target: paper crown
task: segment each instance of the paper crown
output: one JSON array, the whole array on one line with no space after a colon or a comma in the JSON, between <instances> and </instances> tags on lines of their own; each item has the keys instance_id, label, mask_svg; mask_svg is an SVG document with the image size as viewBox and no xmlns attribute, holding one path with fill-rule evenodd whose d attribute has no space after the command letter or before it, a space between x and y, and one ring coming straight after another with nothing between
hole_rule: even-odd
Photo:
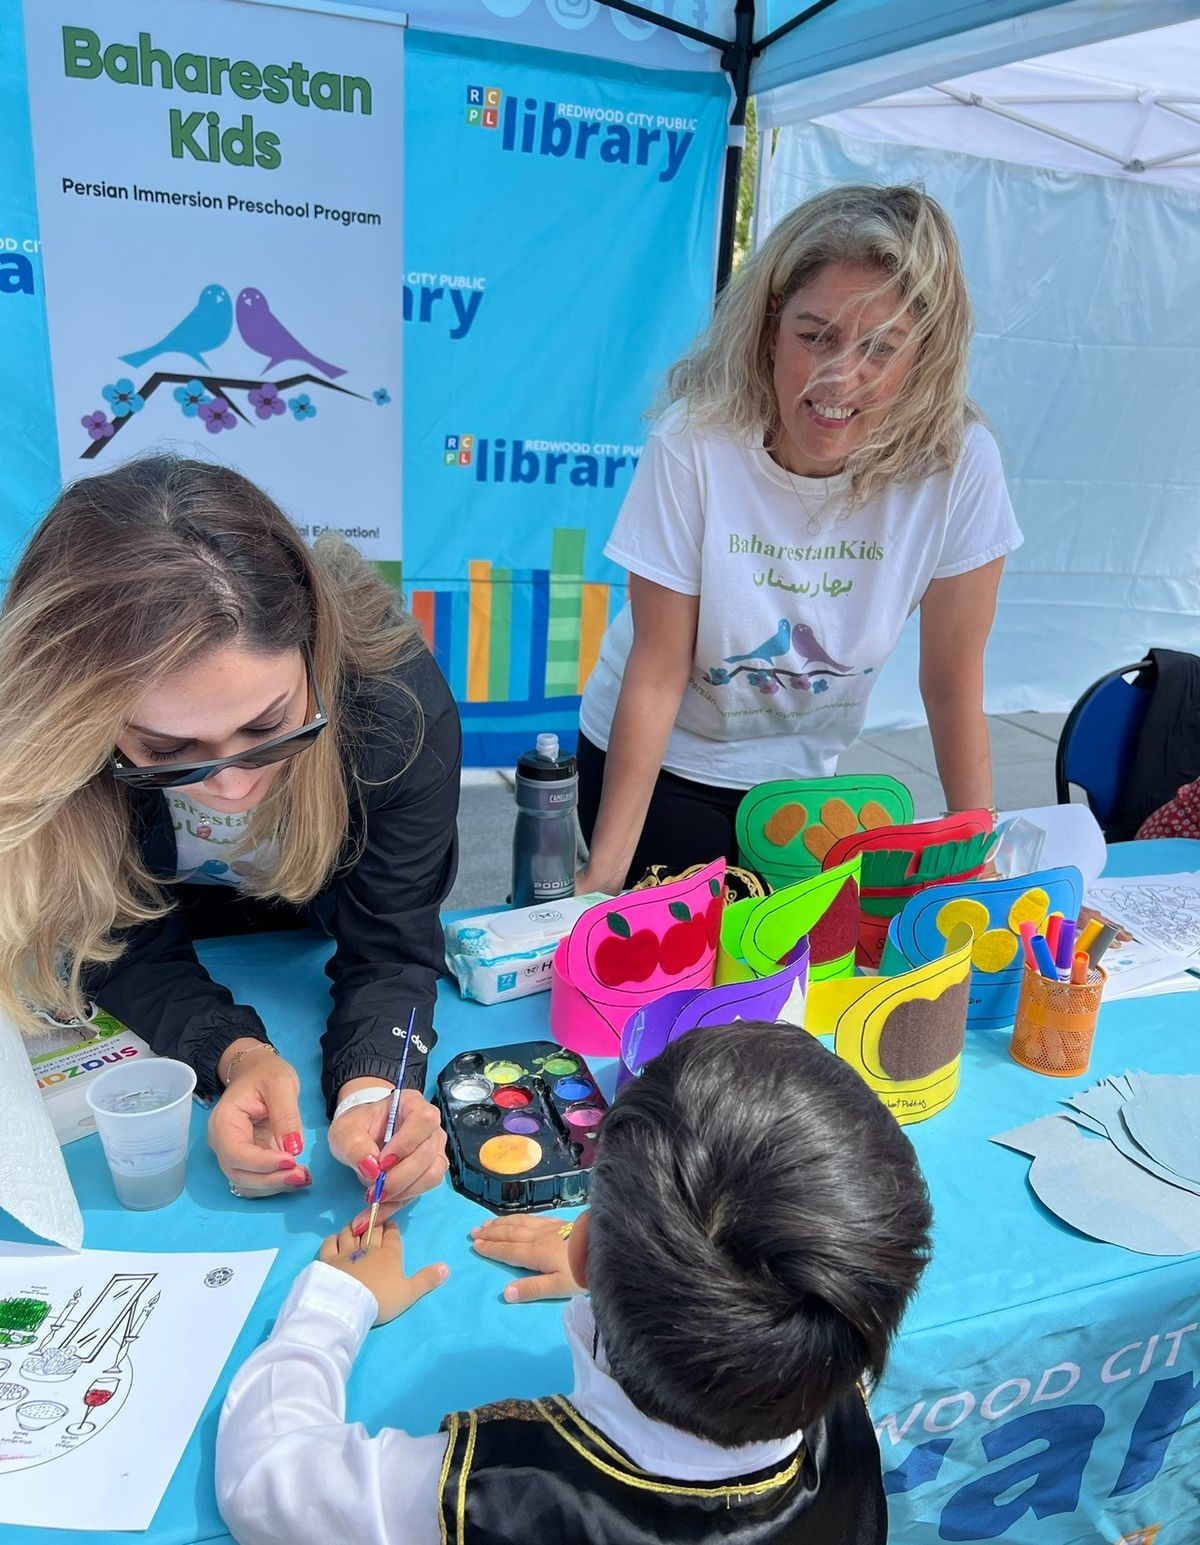
<instances>
[{"instance_id":1,"label":"paper crown","mask_svg":"<svg viewBox=\"0 0 1200 1545\"><path fill-rule=\"evenodd\" d=\"M549 1018L552 1032L561 1045L585 1056L618 1057L622 1029L635 1010L674 989L711 987L724 903L722 887L725 863L722 858L673 883L623 895L598 903L582 914L554 954Z\"/></svg>"},{"instance_id":2,"label":"paper crown","mask_svg":"<svg viewBox=\"0 0 1200 1545\"><path fill-rule=\"evenodd\" d=\"M886 775L859 775L816 779L786 779L762 783L749 790L739 805L735 822L741 861L778 889L818 873L832 845L839 839L865 830L912 822L914 811L912 797L905 785Z\"/></svg>"},{"instance_id":3,"label":"paper crown","mask_svg":"<svg viewBox=\"0 0 1200 1545\"><path fill-rule=\"evenodd\" d=\"M994 842L992 816L986 809L954 813L938 820L885 827L839 838L830 848L823 862L829 868L861 855L861 919L855 963L872 969L880 966L889 920L901 910L907 898L929 885L973 878L979 873Z\"/></svg>"},{"instance_id":4,"label":"paper crown","mask_svg":"<svg viewBox=\"0 0 1200 1545\"><path fill-rule=\"evenodd\" d=\"M938 958L955 926L966 925L972 936L972 977L969 998L968 1025L984 1029L1011 1025L1015 1015L1023 965L1018 926L1026 920L1040 926L1052 910L1074 920L1082 903L1082 879L1079 869L1067 865L1006 879L938 886L913 895L889 926L882 964L883 972L893 975Z\"/></svg>"},{"instance_id":5,"label":"paper crown","mask_svg":"<svg viewBox=\"0 0 1200 1545\"><path fill-rule=\"evenodd\" d=\"M706 1025L724 1025L739 1019L790 1023L802 1028L808 980L809 949L807 940L802 940L785 968L768 977L718 986L707 990L687 990L671 992L638 1009L628 1020L621 1037L621 1066L618 1073L618 1086L640 1072L644 1065L687 1031Z\"/></svg>"},{"instance_id":6,"label":"paper crown","mask_svg":"<svg viewBox=\"0 0 1200 1545\"><path fill-rule=\"evenodd\" d=\"M834 1035L834 1051L856 1069L902 1125L925 1120L946 1108L957 1091L965 1033L973 936L962 925L954 931L942 957L898 976L839 979L811 983L806 1004L806 1030L815 1035Z\"/></svg>"},{"instance_id":7,"label":"paper crown","mask_svg":"<svg viewBox=\"0 0 1200 1545\"><path fill-rule=\"evenodd\" d=\"M776 973L800 940L807 936L810 948L810 976L812 980L851 973L859 924L859 859L850 862L758 899L749 899L726 906L722 922L716 969L717 984L747 981Z\"/></svg>"}]
</instances>

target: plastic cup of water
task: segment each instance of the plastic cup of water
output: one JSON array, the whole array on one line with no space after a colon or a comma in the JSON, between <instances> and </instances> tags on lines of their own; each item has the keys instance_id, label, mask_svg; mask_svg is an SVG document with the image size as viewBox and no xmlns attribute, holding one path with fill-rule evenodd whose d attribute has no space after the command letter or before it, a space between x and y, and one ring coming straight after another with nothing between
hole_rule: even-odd
<instances>
[{"instance_id":1,"label":"plastic cup of water","mask_svg":"<svg viewBox=\"0 0 1200 1545\"><path fill-rule=\"evenodd\" d=\"M194 1070L182 1062L161 1058L134 1061L102 1072L86 1091L87 1104L92 1110L119 1201L130 1210L154 1210L176 1200L184 1187L192 1095L197 1081Z\"/></svg>"}]
</instances>

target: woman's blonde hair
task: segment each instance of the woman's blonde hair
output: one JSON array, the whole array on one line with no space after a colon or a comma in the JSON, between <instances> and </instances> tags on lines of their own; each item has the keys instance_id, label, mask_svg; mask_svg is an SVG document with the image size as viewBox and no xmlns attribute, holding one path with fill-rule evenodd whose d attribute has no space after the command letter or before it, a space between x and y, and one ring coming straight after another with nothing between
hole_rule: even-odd
<instances>
[{"instance_id":1,"label":"woman's blonde hair","mask_svg":"<svg viewBox=\"0 0 1200 1545\"><path fill-rule=\"evenodd\" d=\"M338 863L347 832L354 728L342 709L346 690L362 680L381 676L422 649L419 628L382 580L347 543L326 533L311 548L275 503L249 480L228 468L175 456L149 455L73 484L62 493L30 541L13 578L0 619L0 1005L26 1030L37 1028L32 1006L78 1018L84 1011L80 974L90 963L111 962L123 952L117 931L160 918L171 905L141 861L131 796L108 772L109 759L136 703L149 686L231 643L269 654L308 644L331 724L311 748L284 763L247 825L246 848L264 844L278 855L271 872L251 877L245 890L299 904L317 895ZM413 702L416 743L400 749L410 761L420 747L420 707Z\"/></svg>"},{"instance_id":2,"label":"woman's blonde hair","mask_svg":"<svg viewBox=\"0 0 1200 1545\"><path fill-rule=\"evenodd\" d=\"M771 371L779 315L793 295L833 262L880 271L880 294L898 293L898 315L910 322L915 356L897 398L870 439L847 459L856 505L893 483L918 479L956 460L966 425L980 416L965 394L972 319L957 239L945 211L917 187L849 185L826 190L805 201L784 218L740 269L718 301L710 327L668 373L666 402L683 400L698 422L742 433L764 428L764 444L773 445L782 425ZM875 331L883 333L895 317Z\"/></svg>"}]
</instances>

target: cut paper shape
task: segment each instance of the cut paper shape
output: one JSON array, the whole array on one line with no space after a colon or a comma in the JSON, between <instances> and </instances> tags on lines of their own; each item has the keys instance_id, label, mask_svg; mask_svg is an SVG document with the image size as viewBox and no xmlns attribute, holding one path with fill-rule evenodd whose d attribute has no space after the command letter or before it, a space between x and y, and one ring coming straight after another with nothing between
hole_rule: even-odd
<instances>
[{"instance_id":1,"label":"cut paper shape","mask_svg":"<svg viewBox=\"0 0 1200 1545\"><path fill-rule=\"evenodd\" d=\"M1066 1103L1070 1108L1063 1114L1076 1123L1107 1138L1119 1152L1162 1181L1200 1195L1200 1178L1191 1179L1158 1162L1134 1136L1128 1122L1129 1096L1116 1080L1106 1079L1096 1086L1069 1097ZM1154 1141L1153 1126L1149 1138Z\"/></svg>"},{"instance_id":2,"label":"cut paper shape","mask_svg":"<svg viewBox=\"0 0 1200 1545\"><path fill-rule=\"evenodd\" d=\"M817 873L834 842L855 832L913 821L913 797L904 785L887 775L843 775L830 778L773 780L749 789L739 806L735 823L741 862L779 889Z\"/></svg>"},{"instance_id":3,"label":"cut paper shape","mask_svg":"<svg viewBox=\"0 0 1200 1545\"><path fill-rule=\"evenodd\" d=\"M1122 1120L1131 1137L1149 1154L1191 1189L1200 1179L1200 1143L1196 1140L1200 1129L1200 1075L1181 1076L1136 1074L1129 1076L1134 1085L1133 1096L1120 1107Z\"/></svg>"},{"instance_id":4,"label":"cut paper shape","mask_svg":"<svg viewBox=\"0 0 1200 1545\"><path fill-rule=\"evenodd\" d=\"M805 1026L814 1035L833 1034L835 1052L859 1071L901 1125L925 1120L946 1108L957 1091L965 1034L972 937L965 925L959 926L944 957L899 976L874 978L859 977L812 983L808 995Z\"/></svg>"},{"instance_id":5,"label":"cut paper shape","mask_svg":"<svg viewBox=\"0 0 1200 1545\"><path fill-rule=\"evenodd\" d=\"M1068 1117L1053 1114L991 1138L993 1142L1033 1157L1027 1181L1043 1205L1066 1223L1090 1237L1150 1256L1173 1256L1200 1251L1200 1197L1157 1179L1102 1138L1088 1136Z\"/></svg>"},{"instance_id":6,"label":"cut paper shape","mask_svg":"<svg viewBox=\"0 0 1200 1545\"><path fill-rule=\"evenodd\" d=\"M967 1024L974 1030L1011 1026L1015 1015L1023 967L1018 931L1020 922L1027 921L1040 925L1052 910L1072 918L1078 916L1083 894L1081 874L1073 866L1010 878L926 887L910 898L890 924L880 969L883 974L895 975L940 957L955 924L965 924L973 932L972 973Z\"/></svg>"},{"instance_id":7,"label":"cut paper shape","mask_svg":"<svg viewBox=\"0 0 1200 1545\"><path fill-rule=\"evenodd\" d=\"M824 861L827 868L861 854L862 915L856 964L874 969L880 966L889 920L900 911L907 897L927 885L973 878L982 869L994 840L989 810L958 812L941 820L893 826L840 838L829 850Z\"/></svg>"},{"instance_id":8,"label":"cut paper shape","mask_svg":"<svg viewBox=\"0 0 1200 1545\"><path fill-rule=\"evenodd\" d=\"M687 990L670 993L637 1010L628 1021L621 1036L621 1065L617 1085L640 1073L641 1069L675 1040L692 1029L706 1025L724 1025L738 1019L791 1023L803 1028L810 955L808 940L803 938L785 969L766 977L716 986L708 990Z\"/></svg>"},{"instance_id":9,"label":"cut paper shape","mask_svg":"<svg viewBox=\"0 0 1200 1545\"><path fill-rule=\"evenodd\" d=\"M852 971L859 916L859 861L855 860L758 899L749 898L724 909L716 967L717 985L774 975L806 936L810 947L809 979L814 980L846 975Z\"/></svg>"},{"instance_id":10,"label":"cut paper shape","mask_svg":"<svg viewBox=\"0 0 1200 1545\"><path fill-rule=\"evenodd\" d=\"M636 1009L671 990L711 987L723 912L724 859L717 860L670 884L606 899L585 911L554 953L549 1024L558 1043L585 1056L618 1057L622 1028Z\"/></svg>"}]
</instances>

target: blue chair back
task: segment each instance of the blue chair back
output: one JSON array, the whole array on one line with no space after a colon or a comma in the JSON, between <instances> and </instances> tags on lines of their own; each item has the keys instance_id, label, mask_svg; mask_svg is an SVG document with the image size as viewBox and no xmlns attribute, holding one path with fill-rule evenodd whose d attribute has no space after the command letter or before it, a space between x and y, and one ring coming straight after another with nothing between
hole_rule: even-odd
<instances>
[{"instance_id":1,"label":"blue chair back","mask_svg":"<svg viewBox=\"0 0 1200 1545\"><path fill-rule=\"evenodd\" d=\"M1070 784L1082 788L1097 822L1106 831L1115 816L1151 696L1154 668L1152 660L1146 660L1112 671L1083 692L1066 719L1059 739L1056 761L1056 791L1058 803L1070 803Z\"/></svg>"}]
</instances>

